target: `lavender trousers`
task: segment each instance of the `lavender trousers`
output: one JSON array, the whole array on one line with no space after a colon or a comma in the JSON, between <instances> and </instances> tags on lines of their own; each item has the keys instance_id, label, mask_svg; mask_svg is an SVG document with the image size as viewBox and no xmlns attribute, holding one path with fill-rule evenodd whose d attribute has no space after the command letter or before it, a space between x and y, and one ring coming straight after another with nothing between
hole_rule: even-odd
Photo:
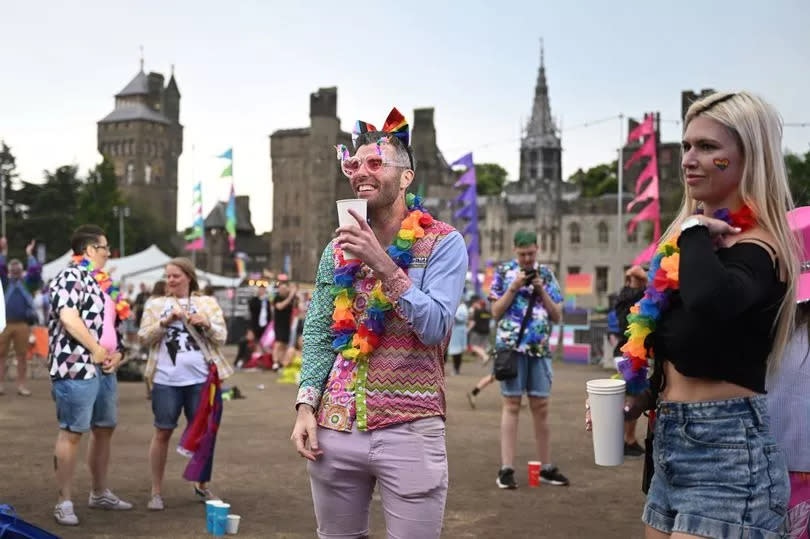
<instances>
[{"instance_id":1,"label":"lavender trousers","mask_svg":"<svg viewBox=\"0 0 810 539\"><path fill-rule=\"evenodd\" d=\"M442 417L430 417L377 430L361 432L354 429L350 433L318 428L318 441L323 453L316 462L307 462L318 529L318 538L363 538L369 536L369 508L375 484L379 483L388 539L437 539L441 533L448 485L448 472L445 442L445 426Z\"/></svg>"}]
</instances>

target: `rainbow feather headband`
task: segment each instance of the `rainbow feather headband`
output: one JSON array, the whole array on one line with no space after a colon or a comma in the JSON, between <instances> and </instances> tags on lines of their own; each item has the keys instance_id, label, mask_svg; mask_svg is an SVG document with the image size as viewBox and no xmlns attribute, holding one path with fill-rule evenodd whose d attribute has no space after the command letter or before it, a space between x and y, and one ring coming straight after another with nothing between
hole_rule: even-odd
<instances>
[{"instance_id":1,"label":"rainbow feather headband","mask_svg":"<svg viewBox=\"0 0 810 539\"><path fill-rule=\"evenodd\" d=\"M406 149L409 145L410 139L409 126L405 118L395 106L390 112L383 125L381 132L397 137L403 144ZM357 138L362 134L380 131L373 125L367 122L357 120L354 126L352 134L352 144L356 147ZM379 146L380 141L376 142Z\"/></svg>"}]
</instances>

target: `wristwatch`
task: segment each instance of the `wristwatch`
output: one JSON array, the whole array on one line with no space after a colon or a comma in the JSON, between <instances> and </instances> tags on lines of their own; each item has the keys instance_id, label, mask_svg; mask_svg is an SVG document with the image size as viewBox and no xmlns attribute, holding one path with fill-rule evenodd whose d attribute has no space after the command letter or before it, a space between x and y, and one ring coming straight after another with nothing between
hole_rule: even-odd
<instances>
[{"instance_id":1,"label":"wristwatch","mask_svg":"<svg viewBox=\"0 0 810 539\"><path fill-rule=\"evenodd\" d=\"M707 227L706 226L703 221L697 217L690 217L682 223L680 228L681 232L683 232L688 229L697 226Z\"/></svg>"}]
</instances>

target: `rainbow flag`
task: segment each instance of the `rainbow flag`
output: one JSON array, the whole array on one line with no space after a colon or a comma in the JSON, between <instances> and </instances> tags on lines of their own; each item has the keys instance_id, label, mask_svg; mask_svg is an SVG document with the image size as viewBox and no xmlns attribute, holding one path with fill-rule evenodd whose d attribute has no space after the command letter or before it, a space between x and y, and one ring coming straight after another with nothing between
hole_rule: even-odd
<instances>
[{"instance_id":1,"label":"rainbow flag","mask_svg":"<svg viewBox=\"0 0 810 539\"><path fill-rule=\"evenodd\" d=\"M235 192L233 183L231 185L229 199L226 210L226 219L225 228L228 234L229 250L231 252L235 251L236 222Z\"/></svg>"},{"instance_id":2,"label":"rainbow flag","mask_svg":"<svg viewBox=\"0 0 810 539\"><path fill-rule=\"evenodd\" d=\"M200 181L193 188L192 202L193 220L192 231L185 238L188 242L184 248L189 251L202 250L205 246L205 239L202 200L202 186Z\"/></svg>"},{"instance_id":3,"label":"rainbow flag","mask_svg":"<svg viewBox=\"0 0 810 539\"><path fill-rule=\"evenodd\" d=\"M566 296L571 295L588 295L593 294L593 275L589 274L568 274L565 279L565 292Z\"/></svg>"},{"instance_id":4,"label":"rainbow flag","mask_svg":"<svg viewBox=\"0 0 810 539\"><path fill-rule=\"evenodd\" d=\"M236 217L235 194L233 175L233 149L229 148L217 157L222 159L226 159L230 162L221 174L221 178L230 177L231 179L230 195L226 209L226 217L225 228L227 232L230 252L234 252L235 248L236 228Z\"/></svg>"}]
</instances>

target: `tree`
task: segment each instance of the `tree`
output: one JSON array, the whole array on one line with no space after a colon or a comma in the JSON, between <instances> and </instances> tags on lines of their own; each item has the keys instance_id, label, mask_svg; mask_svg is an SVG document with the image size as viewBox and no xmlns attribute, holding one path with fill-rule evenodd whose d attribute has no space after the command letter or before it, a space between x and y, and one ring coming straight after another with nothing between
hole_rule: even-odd
<instances>
[{"instance_id":1,"label":"tree","mask_svg":"<svg viewBox=\"0 0 810 539\"><path fill-rule=\"evenodd\" d=\"M618 188L618 164L616 160L609 164L600 164L585 171L578 169L574 174L569 177L568 181L577 185L581 190L583 197L597 197L609 193L616 193Z\"/></svg>"},{"instance_id":2,"label":"tree","mask_svg":"<svg viewBox=\"0 0 810 539\"><path fill-rule=\"evenodd\" d=\"M803 156L789 152L785 153L785 162L792 195L796 206L805 206L810 205L810 150Z\"/></svg>"},{"instance_id":3,"label":"tree","mask_svg":"<svg viewBox=\"0 0 810 539\"><path fill-rule=\"evenodd\" d=\"M23 247L31 238L20 238L21 222L23 218L23 209L17 202L14 189L16 180L18 176L16 172L16 159L12 152L10 147L3 142L0 148L0 184L5 188L6 202L6 235L9 240L9 246L13 257L18 257L22 255L23 251Z\"/></svg>"},{"instance_id":4,"label":"tree","mask_svg":"<svg viewBox=\"0 0 810 539\"><path fill-rule=\"evenodd\" d=\"M480 164L475 164L476 179L477 185L476 191L479 196L496 195L500 195L502 191L507 178L507 171L499 165L494 163L482 163Z\"/></svg>"},{"instance_id":5,"label":"tree","mask_svg":"<svg viewBox=\"0 0 810 539\"><path fill-rule=\"evenodd\" d=\"M45 170L46 181L43 185L24 181L22 187L15 192L15 203L19 203L24 209L24 216L19 233L22 237L14 238L18 242L27 241L33 238L39 243L45 243L51 257L61 255L69 246L69 238L74 227L81 182L77 177L77 166L62 166L52 173Z\"/></svg>"},{"instance_id":6,"label":"tree","mask_svg":"<svg viewBox=\"0 0 810 539\"><path fill-rule=\"evenodd\" d=\"M77 202L77 209L74 222L74 227L84 224L95 224L105 230L109 244L120 249L118 238L118 220L113 211L114 206L123 206L121 193L118 189L116 177L113 164L105 158L102 162L89 172L86 180L81 184ZM125 252L130 252L128 248Z\"/></svg>"},{"instance_id":7,"label":"tree","mask_svg":"<svg viewBox=\"0 0 810 539\"><path fill-rule=\"evenodd\" d=\"M177 249L173 241L177 236L173 226L169 225L165 220L157 217L145 207L134 200L130 200L126 202L130 210L130 216L125 220L127 253L139 252L155 243L163 252L171 256L177 255Z\"/></svg>"}]
</instances>

